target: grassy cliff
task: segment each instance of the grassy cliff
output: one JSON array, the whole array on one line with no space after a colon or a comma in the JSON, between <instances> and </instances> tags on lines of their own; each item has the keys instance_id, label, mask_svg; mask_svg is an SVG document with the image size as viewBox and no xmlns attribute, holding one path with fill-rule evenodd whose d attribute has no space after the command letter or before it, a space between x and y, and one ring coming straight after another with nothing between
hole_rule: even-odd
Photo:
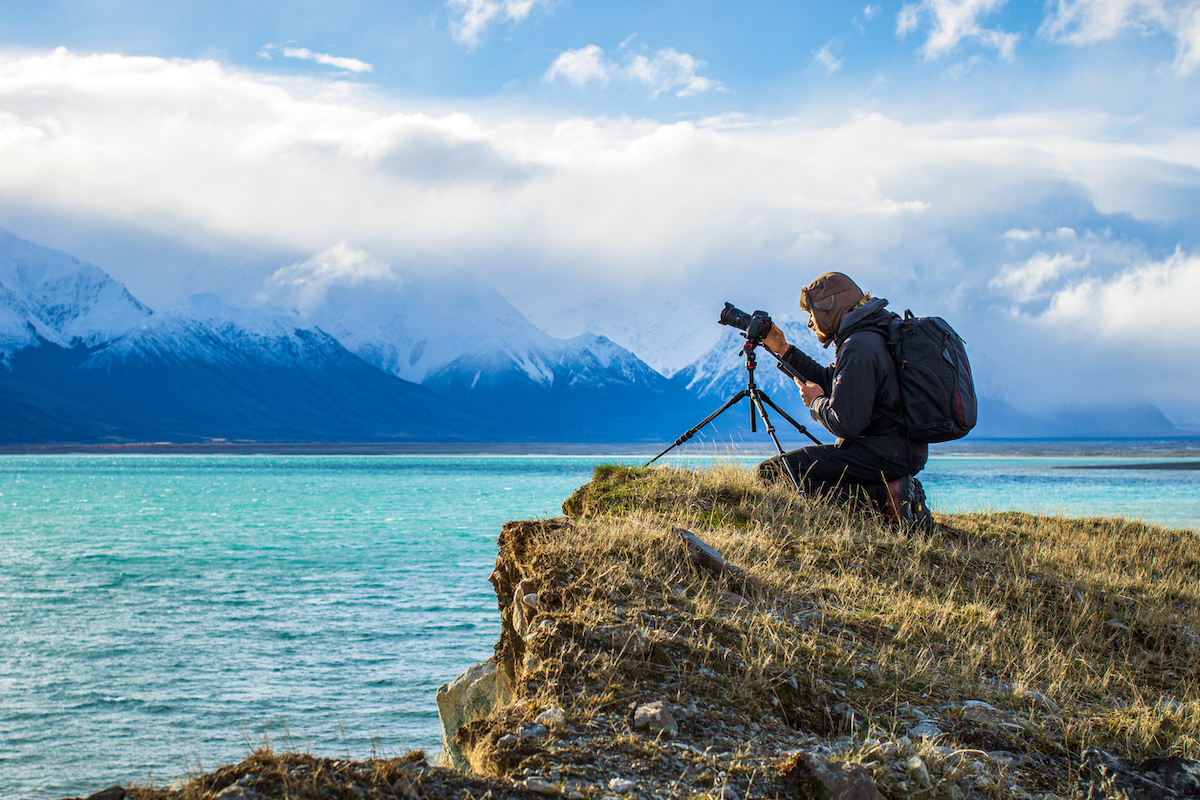
<instances>
[{"instance_id":1,"label":"grassy cliff","mask_svg":"<svg viewBox=\"0 0 1200 800\"><path fill-rule=\"evenodd\" d=\"M838 787L857 787L855 797L1066 797L1082 793L1080 762L1089 747L1135 759L1167 755L1200 758L1200 546L1197 535L1114 519L1060 519L1013 513L940 516L933 534L896 531L871 511L841 508L758 483L734 466L699 471L604 466L564 504L564 518L509 523L501 533L495 583L503 626L487 712L453 731L451 747L473 772L472 778L398 759L354 767L385 775L337 794L242 782L267 797L513 796L726 798L838 796ZM679 531L692 532L720 552L732 566L722 572L700 567ZM170 797L209 798L253 767L219 781L201 777Z\"/></svg>"}]
</instances>

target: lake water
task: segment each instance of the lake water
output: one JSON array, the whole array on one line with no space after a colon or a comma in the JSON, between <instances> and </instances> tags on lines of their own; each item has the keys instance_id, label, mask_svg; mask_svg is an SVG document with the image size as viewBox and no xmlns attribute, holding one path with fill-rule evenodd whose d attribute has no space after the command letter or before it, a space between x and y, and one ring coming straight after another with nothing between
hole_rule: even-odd
<instances>
[{"instance_id":1,"label":"lake water","mask_svg":"<svg viewBox=\"0 0 1200 800\"><path fill-rule=\"evenodd\" d=\"M604 461L642 462L646 457L466 455L342 456L214 455L0 455L0 798L50 798L87 794L118 782L169 784L190 772L239 760L263 738L327 755L392 755L413 747L439 749L434 690L471 664L489 657L498 633L496 602L487 578L493 566L498 529L507 519L558 516L561 502ZM1200 469L1136 469L1163 457L998 456L958 452L933 458L922 477L935 510L1017 509L1073 515L1120 514L1200 531ZM683 457L672 463L700 465L705 459ZM1171 463L1200 466L1192 456ZM1121 469L1088 469L1117 462Z\"/></svg>"}]
</instances>

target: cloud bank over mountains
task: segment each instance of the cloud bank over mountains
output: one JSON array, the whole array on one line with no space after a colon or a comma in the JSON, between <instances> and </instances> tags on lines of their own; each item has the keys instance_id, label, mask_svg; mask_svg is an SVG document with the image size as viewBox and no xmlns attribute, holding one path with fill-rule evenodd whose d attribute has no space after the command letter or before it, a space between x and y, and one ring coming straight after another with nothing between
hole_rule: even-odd
<instances>
[{"instance_id":1,"label":"cloud bank over mountains","mask_svg":"<svg viewBox=\"0 0 1200 800\"><path fill-rule=\"evenodd\" d=\"M482 279L553 336L604 335L669 376L707 351L720 337L714 321L722 302L792 314L799 287L820 271L842 270L897 307L948 318L967 339L985 388L1021 407L1063 406L1110 397L1158 403L1177 420L1193 422L1200 388L1200 318L1187 306L1200 280L1200 136L1186 124L1083 110L905 115L900 109L836 114L721 114L668 119L573 114L486 102L405 99L364 83L255 73L209 60L76 53L63 49L0 54L0 222L19 234L97 262L155 308L203 290L287 299L296 310L325 304L330 287L363 286L464 271ZM1049 8L1034 38L1070 48L1123 36L1175 36L1174 81L1189 75L1195 61L1195 3L1060 2ZM649 96L714 96L721 84L690 54L668 47L651 54L589 45L559 52L544 79L592 90L619 80L642 86ZM901 9L897 29L922 40L920 58L950 60L969 47L1018 59L1025 39L1005 27L1002 2L930 0ZM542 3L454 0L452 33L464 48L483 47L496 26L525 24ZM233 264L225 270L194 270L185 258L164 262L149 252L118 260L99 258L108 231L175 243L178 252ZM291 56L366 75L367 61L291 47Z\"/></svg>"}]
</instances>

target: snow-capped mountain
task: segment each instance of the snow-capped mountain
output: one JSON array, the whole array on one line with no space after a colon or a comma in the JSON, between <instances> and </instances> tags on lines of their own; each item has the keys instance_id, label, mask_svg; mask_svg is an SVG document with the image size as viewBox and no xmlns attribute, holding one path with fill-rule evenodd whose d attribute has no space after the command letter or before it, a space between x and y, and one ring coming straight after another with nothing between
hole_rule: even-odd
<instances>
[{"instance_id":1,"label":"snow-capped mountain","mask_svg":"<svg viewBox=\"0 0 1200 800\"><path fill-rule=\"evenodd\" d=\"M730 396L747 386L747 375L744 356L742 352L745 339L737 329L722 326L721 340L693 363L675 373L673 380L682 383L688 391L708 400ZM760 347L755 350L756 360L755 381L774 401L783 405L785 401L799 400L798 390L791 378L777 368L777 362L765 348ZM786 318L775 318L775 322L783 329L787 340L821 364L832 363L834 356L832 349L823 349L820 343L803 322Z\"/></svg>"},{"instance_id":2,"label":"snow-capped mountain","mask_svg":"<svg viewBox=\"0 0 1200 800\"><path fill-rule=\"evenodd\" d=\"M119 335L141 323L151 315L151 311L131 296L124 286L98 267L81 262L65 253L37 245L0 230L0 361L11 367L11 356L21 349L44 341L67 348L78 346L90 347Z\"/></svg>"},{"instance_id":3,"label":"snow-capped mountain","mask_svg":"<svg viewBox=\"0 0 1200 800\"><path fill-rule=\"evenodd\" d=\"M692 413L691 397L624 348L601 336L586 334L569 339L554 338L533 325L499 293L465 273L441 275L433 279L418 274L398 276L360 252L329 252L325 258L281 270L267 285L266 294L275 302L295 309L369 363L395 375L418 382L470 410L536 436L551 438L591 438L623 429L619 439L658 435L651 425L674 425L678 414Z\"/></svg>"},{"instance_id":4,"label":"snow-capped mountain","mask_svg":"<svg viewBox=\"0 0 1200 800\"><path fill-rule=\"evenodd\" d=\"M353 355L328 334L303 322L295 313L255 301L227 301L213 295L197 295L146 319L141 325L91 349L51 359L55 345L44 345L36 363L22 353L16 373L67 401L142 431L149 430L170 438L247 438L261 440L441 440L467 437L484 438L482 422L454 408L428 390L382 372Z\"/></svg>"}]
</instances>

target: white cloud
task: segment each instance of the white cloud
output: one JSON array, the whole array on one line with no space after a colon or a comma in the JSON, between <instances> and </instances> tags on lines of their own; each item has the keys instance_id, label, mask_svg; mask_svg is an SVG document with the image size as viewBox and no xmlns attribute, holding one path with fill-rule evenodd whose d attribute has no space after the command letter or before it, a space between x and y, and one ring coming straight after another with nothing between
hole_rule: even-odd
<instances>
[{"instance_id":1,"label":"white cloud","mask_svg":"<svg viewBox=\"0 0 1200 800\"><path fill-rule=\"evenodd\" d=\"M447 6L459 17L450 22L451 37L457 42L473 49L479 45L485 35L487 28L493 21L519 23L529 15L535 5L546 2L546 0L447 0Z\"/></svg>"},{"instance_id":2,"label":"white cloud","mask_svg":"<svg viewBox=\"0 0 1200 800\"><path fill-rule=\"evenodd\" d=\"M869 4L863 8L862 12L867 21L872 21L883 9L877 5L871 5Z\"/></svg>"},{"instance_id":3,"label":"white cloud","mask_svg":"<svg viewBox=\"0 0 1200 800\"><path fill-rule=\"evenodd\" d=\"M560 76L579 89L591 83L596 83L602 86L607 85L618 68L613 64L605 59L603 50L595 44L589 44L583 48L562 52L544 76L545 82L552 82Z\"/></svg>"},{"instance_id":4,"label":"white cloud","mask_svg":"<svg viewBox=\"0 0 1200 800\"><path fill-rule=\"evenodd\" d=\"M368 73L373 71L373 65L357 59L346 57L338 57L323 53L314 52L304 48L284 47L282 52L285 57L309 60L322 64L357 73Z\"/></svg>"},{"instance_id":5,"label":"white cloud","mask_svg":"<svg viewBox=\"0 0 1200 800\"><path fill-rule=\"evenodd\" d=\"M930 21L931 29L921 51L926 60L933 60L951 53L965 40L974 41L985 47L996 50L1002 59L1012 58L1020 34L1009 33L997 28L983 28L979 20L1004 6L1007 0L922 0L918 3L904 5L897 17L897 34L903 36L919 28L923 18Z\"/></svg>"},{"instance_id":6,"label":"white cloud","mask_svg":"<svg viewBox=\"0 0 1200 800\"><path fill-rule=\"evenodd\" d=\"M1053 254L1039 252L1023 262L1004 265L1000 274L989 283L989 287L1005 292L1017 303L1023 304L1046 296L1045 288L1047 284L1060 279L1066 274L1087 268L1088 262L1086 257L1081 260L1069 254Z\"/></svg>"},{"instance_id":7,"label":"white cloud","mask_svg":"<svg viewBox=\"0 0 1200 800\"><path fill-rule=\"evenodd\" d=\"M1039 34L1052 40L1077 45L1088 45L1116 38L1130 30L1146 36L1165 32L1176 39L1175 70L1181 75L1190 75L1200 64L1200 2L1195 0L1058 0L1039 30Z\"/></svg>"},{"instance_id":8,"label":"white cloud","mask_svg":"<svg viewBox=\"0 0 1200 800\"><path fill-rule=\"evenodd\" d=\"M1065 328L1071 328L1083 335L1099 337L1106 343L1114 341L1143 341L1149 338L1166 346L1180 349L1193 357L1200 354L1200 316L1195 311L1196 298L1200 298L1200 256L1177 251L1165 260L1137 264L1109 279L1092 278L1078 282L1056 294L1050 307L1042 317L1043 321Z\"/></svg>"},{"instance_id":9,"label":"white cloud","mask_svg":"<svg viewBox=\"0 0 1200 800\"><path fill-rule=\"evenodd\" d=\"M722 87L720 82L698 75L697 71L705 66L705 62L669 47L659 50L652 59L640 54L629 56L623 66L607 58L602 48L592 43L583 48L562 52L542 78L549 83L561 77L580 89L593 83L605 86L615 79L641 84L648 89L652 98L656 98L666 91L673 91L679 97L686 97Z\"/></svg>"},{"instance_id":10,"label":"white cloud","mask_svg":"<svg viewBox=\"0 0 1200 800\"><path fill-rule=\"evenodd\" d=\"M831 74L840 69L843 63L842 60L835 57L832 52L832 48L836 42L831 42L826 44L818 50L813 53L813 59L814 63L820 64Z\"/></svg>"},{"instance_id":11,"label":"white cloud","mask_svg":"<svg viewBox=\"0 0 1200 800\"><path fill-rule=\"evenodd\" d=\"M261 57L268 60L272 60L272 52L281 52L284 57L312 61L323 65L332 66L345 71L357 73L368 73L373 72L373 65L354 58L339 57L323 53L314 52L306 48L299 48L276 44L266 44L256 53Z\"/></svg>"},{"instance_id":12,"label":"white cloud","mask_svg":"<svg viewBox=\"0 0 1200 800\"><path fill-rule=\"evenodd\" d=\"M353 286L366 282L384 282L394 288L401 286L401 278L393 272L391 265L366 251L348 246L343 240L309 259L280 268L268 277L264 284L271 298L277 302L283 302L305 316L325 302L330 286Z\"/></svg>"}]
</instances>

